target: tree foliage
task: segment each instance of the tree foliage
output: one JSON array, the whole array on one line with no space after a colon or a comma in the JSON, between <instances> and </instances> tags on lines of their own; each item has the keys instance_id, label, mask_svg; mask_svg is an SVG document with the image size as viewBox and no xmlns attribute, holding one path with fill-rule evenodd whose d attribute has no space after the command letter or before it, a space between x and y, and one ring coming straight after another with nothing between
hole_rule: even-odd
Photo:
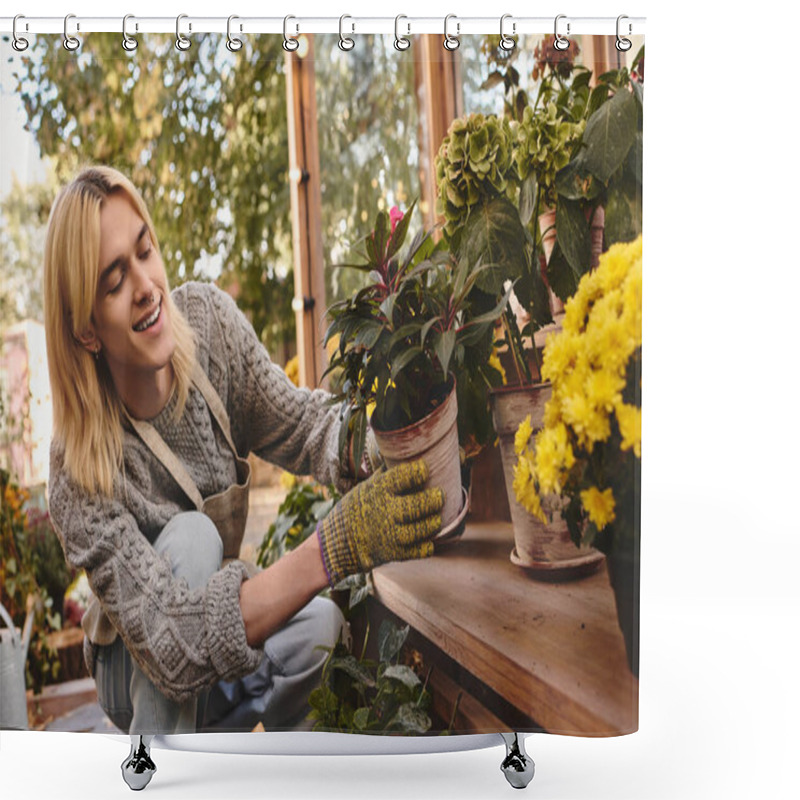
<instances>
[{"instance_id":1,"label":"tree foliage","mask_svg":"<svg viewBox=\"0 0 800 800\"><path fill-rule=\"evenodd\" d=\"M194 36L190 51L178 52L170 36L140 36L137 51L123 51L117 34L97 33L84 36L78 53L65 52L58 37L36 37L26 54L15 54L14 74L28 120L43 155L53 157L60 183L69 179L80 164L97 163L111 164L130 176L143 195L153 218L172 285L191 279L215 278L235 295L264 343L271 347L294 340L293 293L284 60L280 37L251 37L237 54L227 52L219 35Z\"/></svg>"}]
</instances>

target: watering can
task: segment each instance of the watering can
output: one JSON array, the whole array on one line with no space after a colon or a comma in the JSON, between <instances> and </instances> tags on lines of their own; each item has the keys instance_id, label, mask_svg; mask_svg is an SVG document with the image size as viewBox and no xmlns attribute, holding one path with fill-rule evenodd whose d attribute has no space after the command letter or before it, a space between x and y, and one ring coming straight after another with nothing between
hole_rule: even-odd
<instances>
[{"instance_id":1,"label":"watering can","mask_svg":"<svg viewBox=\"0 0 800 800\"><path fill-rule=\"evenodd\" d=\"M28 725L25 680L26 661L32 630L34 614L34 597L29 595L27 605L27 613L21 639L10 615L0 603L0 615L8 628L0 628L0 729L13 729L26 730Z\"/></svg>"}]
</instances>

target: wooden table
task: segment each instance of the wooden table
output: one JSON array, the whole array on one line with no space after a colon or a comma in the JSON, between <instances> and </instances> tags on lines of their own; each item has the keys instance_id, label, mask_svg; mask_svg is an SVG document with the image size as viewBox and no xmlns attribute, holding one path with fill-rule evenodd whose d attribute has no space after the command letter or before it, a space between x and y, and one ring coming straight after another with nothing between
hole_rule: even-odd
<instances>
[{"instance_id":1,"label":"wooden table","mask_svg":"<svg viewBox=\"0 0 800 800\"><path fill-rule=\"evenodd\" d=\"M433 559L384 565L373 572L376 603L410 625L447 663L458 665L486 689L482 703L471 700L460 727L476 732L511 728L527 718L531 727L555 733L595 736L629 733L638 728L638 683L628 669L623 639L616 618L615 604L604 561L593 575L562 583L536 581L509 561L514 536L509 523L492 521L469 523L461 539L437 549ZM462 681L438 669L442 690L451 697Z\"/></svg>"}]
</instances>

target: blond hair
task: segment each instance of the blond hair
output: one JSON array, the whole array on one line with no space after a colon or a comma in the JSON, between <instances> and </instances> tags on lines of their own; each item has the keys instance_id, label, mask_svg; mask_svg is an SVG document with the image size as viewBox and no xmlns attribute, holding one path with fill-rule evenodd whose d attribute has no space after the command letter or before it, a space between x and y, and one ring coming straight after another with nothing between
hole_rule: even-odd
<instances>
[{"instance_id":1,"label":"blond hair","mask_svg":"<svg viewBox=\"0 0 800 800\"><path fill-rule=\"evenodd\" d=\"M78 340L91 321L99 273L100 241L100 214L106 198L116 194L124 195L146 224L153 245L158 253L158 244L151 218L142 197L127 177L111 167L98 166L84 169L59 193L50 214L44 255L44 301L46 344L54 415L54 440L63 448L65 468L72 479L91 493L112 494L114 482L122 466L122 404L104 360L94 358ZM168 287L164 299L172 325L176 346L172 357L177 399L174 419L179 420L185 407L195 361L194 335L187 321L174 305Z\"/></svg>"}]
</instances>

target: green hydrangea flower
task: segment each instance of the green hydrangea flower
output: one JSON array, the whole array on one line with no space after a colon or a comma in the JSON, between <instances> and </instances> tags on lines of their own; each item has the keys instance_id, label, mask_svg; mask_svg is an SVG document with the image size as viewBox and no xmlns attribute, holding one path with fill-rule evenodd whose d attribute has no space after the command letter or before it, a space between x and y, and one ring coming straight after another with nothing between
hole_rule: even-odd
<instances>
[{"instance_id":1,"label":"green hydrangea flower","mask_svg":"<svg viewBox=\"0 0 800 800\"><path fill-rule=\"evenodd\" d=\"M435 169L438 192L437 211L445 217L445 233L449 237L462 225L475 205L505 194L512 197L516 186L507 178L512 162L512 134L509 122L493 115L471 114L452 123L436 157Z\"/></svg>"}]
</instances>

